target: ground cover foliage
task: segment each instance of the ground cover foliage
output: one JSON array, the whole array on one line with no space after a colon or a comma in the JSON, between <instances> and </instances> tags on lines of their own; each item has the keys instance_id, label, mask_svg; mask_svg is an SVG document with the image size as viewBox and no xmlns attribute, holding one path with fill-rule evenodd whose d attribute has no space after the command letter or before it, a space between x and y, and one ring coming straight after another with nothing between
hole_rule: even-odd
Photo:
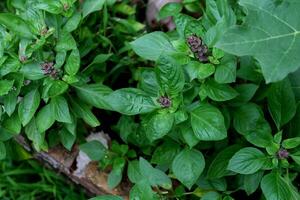
<instances>
[{"instance_id":1,"label":"ground cover foliage","mask_svg":"<svg viewBox=\"0 0 300 200\"><path fill-rule=\"evenodd\" d=\"M73 0L10 0L1 3L0 24L0 97L1 108L0 145L0 157L4 159L12 137L19 134L25 135L36 150L41 151L60 143L69 151L76 141L80 147L92 160L99 161L99 168L109 171L108 184L111 189L118 186L121 181L129 179L132 184L130 199L150 200L161 199L191 199L216 200L247 199L286 200L300 199L297 182L300 162L299 102L300 98L299 57L299 16L300 2L293 0L202 0L185 0L180 3L171 3L164 6L156 17L162 19L172 16L176 29L168 31L162 26L151 29L145 25L145 1ZM108 130L113 141L108 150L98 141L85 142L84 138L91 130ZM119 200L123 197L101 196L94 199Z\"/></svg>"}]
</instances>

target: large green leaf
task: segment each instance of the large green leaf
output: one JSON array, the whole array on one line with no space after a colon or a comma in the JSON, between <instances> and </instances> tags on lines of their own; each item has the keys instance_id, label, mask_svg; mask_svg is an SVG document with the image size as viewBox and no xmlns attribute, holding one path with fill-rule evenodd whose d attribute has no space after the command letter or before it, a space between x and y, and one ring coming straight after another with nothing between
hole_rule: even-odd
<instances>
[{"instance_id":1,"label":"large green leaf","mask_svg":"<svg viewBox=\"0 0 300 200\"><path fill-rule=\"evenodd\" d=\"M162 32L152 32L141 37L132 42L131 45L136 54L137 54L142 57L149 60L154 60L154 61L158 59L162 53L174 53L175 51L166 34Z\"/></svg>"},{"instance_id":2,"label":"large green leaf","mask_svg":"<svg viewBox=\"0 0 300 200\"><path fill-rule=\"evenodd\" d=\"M22 37L30 39L36 38L35 37L31 31L30 27L28 23L18 16L10 13L0 13L0 24L5 26L10 30L21 37Z\"/></svg>"},{"instance_id":3,"label":"large green leaf","mask_svg":"<svg viewBox=\"0 0 300 200\"><path fill-rule=\"evenodd\" d=\"M204 83L204 88L205 92L209 98L215 101L225 101L230 100L238 96L238 93L231 87L227 84L220 84L215 81L212 79Z\"/></svg>"},{"instance_id":4,"label":"large green leaf","mask_svg":"<svg viewBox=\"0 0 300 200\"><path fill-rule=\"evenodd\" d=\"M228 169L234 172L242 174L252 174L256 172L266 166L266 162L270 161L270 160L264 153L257 149L252 147L247 147L238 151L230 160L228 165Z\"/></svg>"},{"instance_id":5,"label":"large green leaf","mask_svg":"<svg viewBox=\"0 0 300 200\"><path fill-rule=\"evenodd\" d=\"M286 77L289 73L295 71L299 68L300 58L296 55L300 50L300 25L296 22L300 15L299 11L300 7L300 2L296 1L282 1L282 3L277 4L272 0L240 0L239 4L247 9L247 18L243 25L231 27L217 44L216 46L229 53L240 56L250 55L255 57L261 65L262 71L267 83L279 81Z\"/></svg>"},{"instance_id":6,"label":"large green leaf","mask_svg":"<svg viewBox=\"0 0 300 200\"><path fill-rule=\"evenodd\" d=\"M55 121L55 116L52 110L50 105L49 104L45 106L38 112L38 113L36 117L36 122L37 128L39 132L43 132L50 128L53 124Z\"/></svg>"},{"instance_id":7,"label":"large green leaf","mask_svg":"<svg viewBox=\"0 0 300 200\"><path fill-rule=\"evenodd\" d=\"M107 102L112 109L113 110L121 113L127 115L133 115L147 113L152 111L158 108L158 106L150 96L146 93L141 90L134 88L122 88L124 89L120 89L113 92L105 98Z\"/></svg>"},{"instance_id":8,"label":"large green leaf","mask_svg":"<svg viewBox=\"0 0 300 200\"><path fill-rule=\"evenodd\" d=\"M24 97L20 103L18 109L18 113L21 121L23 125L24 126L29 123L30 119L31 120L39 106L40 102L40 95L37 89L35 89L33 90L24 96Z\"/></svg>"},{"instance_id":9,"label":"large green leaf","mask_svg":"<svg viewBox=\"0 0 300 200\"><path fill-rule=\"evenodd\" d=\"M99 161L100 160L104 157L107 151L107 150L104 145L100 142L96 140L93 140L86 143L80 145L79 148L82 151L88 155L91 160Z\"/></svg>"},{"instance_id":10,"label":"large green leaf","mask_svg":"<svg viewBox=\"0 0 300 200\"><path fill-rule=\"evenodd\" d=\"M112 91L110 88L101 84L91 84L87 85L72 85L75 87L77 95L78 95L80 99L89 104L101 109L111 109L107 102L106 104L105 96L111 93Z\"/></svg>"},{"instance_id":11,"label":"large green leaf","mask_svg":"<svg viewBox=\"0 0 300 200\"><path fill-rule=\"evenodd\" d=\"M2 96L8 94L11 89L12 89L14 82L13 80L7 80L3 79L5 80L0 80L0 96Z\"/></svg>"},{"instance_id":12,"label":"large green leaf","mask_svg":"<svg viewBox=\"0 0 300 200\"><path fill-rule=\"evenodd\" d=\"M230 174L230 172L227 168L229 161L232 157L240 148L240 146L238 145L234 145L226 148L219 152L210 165L210 166L207 173L208 178L213 179L221 178L222 177Z\"/></svg>"},{"instance_id":13,"label":"large green leaf","mask_svg":"<svg viewBox=\"0 0 300 200\"><path fill-rule=\"evenodd\" d=\"M248 103L248 104L243 105L236 109L233 114L233 125L236 131L242 135L251 143L259 147L266 147L270 145L272 140L271 129L270 125L268 123L265 119L262 111L258 105L252 103Z\"/></svg>"},{"instance_id":14,"label":"large green leaf","mask_svg":"<svg viewBox=\"0 0 300 200\"><path fill-rule=\"evenodd\" d=\"M292 194L289 188L290 188L288 184L284 178L282 178L278 172L273 172L264 176L261 182L261 188L266 199L267 200L287 200L291 199Z\"/></svg>"},{"instance_id":15,"label":"large green leaf","mask_svg":"<svg viewBox=\"0 0 300 200\"><path fill-rule=\"evenodd\" d=\"M224 118L221 112L216 108L208 104L203 104L199 106L196 109L191 112L191 124L194 132L197 138L201 140L210 141L221 140L227 137L227 133L225 125Z\"/></svg>"},{"instance_id":16,"label":"large green leaf","mask_svg":"<svg viewBox=\"0 0 300 200\"><path fill-rule=\"evenodd\" d=\"M283 81L272 84L270 91L268 93L268 104L269 110L274 121L279 131L283 125L284 125L292 119L296 113L296 105L295 96L291 87L291 85L288 79L283 80Z\"/></svg>"},{"instance_id":17,"label":"large green leaf","mask_svg":"<svg viewBox=\"0 0 300 200\"><path fill-rule=\"evenodd\" d=\"M204 169L205 165L205 160L201 152L197 150L193 149L189 149L187 148L183 150L174 158L172 165L172 170L174 173L177 179L183 184L190 189L196 182L200 176Z\"/></svg>"}]
</instances>

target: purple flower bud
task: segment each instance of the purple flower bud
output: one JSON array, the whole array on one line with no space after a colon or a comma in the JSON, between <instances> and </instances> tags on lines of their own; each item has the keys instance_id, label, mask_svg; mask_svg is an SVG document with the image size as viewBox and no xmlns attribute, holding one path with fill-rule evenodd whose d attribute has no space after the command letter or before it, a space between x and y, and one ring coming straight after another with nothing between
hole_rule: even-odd
<instances>
[{"instance_id":1,"label":"purple flower bud","mask_svg":"<svg viewBox=\"0 0 300 200\"><path fill-rule=\"evenodd\" d=\"M167 108L171 106L172 104L172 102L170 98L166 96L161 96L158 100L158 101L163 108Z\"/></svg>"},{"instance_id":2,"label":"purple flower bud","mask_svg":"<svg viewBox=\"0 0 300 200\"><path fill-rule=\"evenodd\" d=\"M190 36L187 38L187 43L188 43L190 48L192 52L196 53L199 49L200 48L201 48L202 43L201 39L194 35Z\"/></svg>"},{"instance_id":3,"label":"purple flower bud","mask_svg":"<svg viewBox=\"0 0 300 200\"><path fill-rule=\"evenodd\" d=\"M45 62L41 64L41 68L44 74L45 75L49 76L53 78L57 78L59 73L59 72L56 68L55 70L54 63L52 62Z\"/></svg>"},{"instance_id":4,"label":"purple flower bud","mask_svg":"<svg viewBox=\"0 0 300 200\"><path fill-rule=\"evenodd\" d=\"M278 158L281 159L285 159L289 157L289 152L285 149L280 149L277 153Z\"/></svg>"}]
</instances>

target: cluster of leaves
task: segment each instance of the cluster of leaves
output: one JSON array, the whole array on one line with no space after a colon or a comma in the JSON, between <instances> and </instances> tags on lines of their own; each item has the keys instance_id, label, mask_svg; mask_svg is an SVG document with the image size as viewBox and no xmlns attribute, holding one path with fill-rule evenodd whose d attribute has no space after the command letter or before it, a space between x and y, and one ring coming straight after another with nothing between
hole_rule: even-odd
<instances>
[{"instance_id":1,"label":"cluster of leaves","mask_svg":"<svg viewBox=\"0 0 300 200\"><path fill-rule=\"evenodd\" d=\"M70 0L50 1L45 0L20 2L11 0L6 9L18 14L0 13L1 33L0 91L2 108L0 141L5 141L23 131L37 150L47 149L47 145L53 145L60 141L67 149L71 148L77 137L80 142L88 127L99 126L98 118L92 113L91 108L100 109L122 114L117 124L111 127L120 137L119 142L115 141L108 150L100 142L94 141L82 144L80 148L94 160L98 161L103 169L112 169L108 178L108 186L114 188L120 183L125 171L133 186L130 192L130 199L152 200L159 199L181 199L226 200L245 198L275 200L296 200L300 198L296 184L300 167L300 111L298 102L300 98L299 85L298 30L297 18L300 4L297 0L241 0L237 1L215 0L185 0L180 3L169 3L160 10L158 18L172 17L176 26L175 30L166 33L158 31L146 34L131 41L145 27L137 22L134 8L128 4L102 0L86 0L81 3ZM114 83L122 83L123 76L122 71L130 71L128 86L135 86L113 90ZM1 156L5 153L4 142L0 142ZM118 197L106 196L95 199L122 199ZM107 69L106 64L114 67Z\"/></svg>"}]
</instances>

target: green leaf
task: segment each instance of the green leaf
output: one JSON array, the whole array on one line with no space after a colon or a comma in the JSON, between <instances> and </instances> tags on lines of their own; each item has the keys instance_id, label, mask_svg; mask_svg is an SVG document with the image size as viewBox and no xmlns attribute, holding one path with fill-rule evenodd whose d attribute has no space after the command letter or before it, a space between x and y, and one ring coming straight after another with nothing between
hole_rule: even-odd
<instances>
[{"instance_id":1,"label":"green leaf","mask_svg":"<svg viewBox=\"0 0 300 200\"><path fill-rule=\"evenodd\" d=\"M246 175L245 174L243 184L245 192L246 190L247 195L250 195L255 192L258 188L260 184L262 178L264 174L264 171L259 171L253 174Z\"/></svg>"},{"instance_id":2,"label":"green leaf","mask_svg":"<svg viewBox=\"0 0 300 200\"><path fill-rule=\"evenodd\" d=\"M282 143L282 147L284 147L286 149L291 149L296 147L300 145L300 137L294 137L296 138L291 138L285 139Z\"/></svg>"},{"instance_id":3,"label":"green leaf","mask_svg":"<svg viewBox=\"0 0 300 200\"><path fill-rule=\"evenodd\" d=\"M181 11L183 7L181 3L173 2L169 3L168 3L161 8L159 12L159 16L158 14L159 19L163 19L167 17L176 15L177 14L181 12L179 11Z\"/></svg>"},{"instance_id":4,"label":"green leaf","mask_svg":"<svg viewBox=\"0 0 300 200\"><path fill-rule=\"evenodd\" d=\"M213 74L215 72L215 68L214 65L210 64L204 64L197 61L190 61L184 68L189 77L190 82L196 78L200 79L201 80L206 78Z\"/></svg>"},{"instance_id":5,"label":"green leaf","mask_svg":"<svg viewBox=\"0 0 300 200\"><path fill-rule=\"evenodd\" d=\"M34 148L38 151L42 150L46 150L47 148L45 141L45 132L42 132L42 133L38 131L35 118L33 117L29 124L27 126L26 124L25 131L27 138L33 142L33 144Z\"/></svg>"},{"instance_id":6,"label":"green leaf","mask_svg":"<svg viewBox=\"0 0 300 200\"><path fill-rule=\"evenodd\" d=\"M35 6L39 9L44 10L50 13L55 14L61 14L59 13L63 12L63 5L60 1L54 0L39 0L37 4Z\"/></svg>"},{"instance_id":7,"label":"green leaf","mask_svg":"<svg viewBox=\"0 0 300 200\"><path fill-rule=\"evenodd\" d=\"M12 80L7 80L3 79L5 80L0 80L0 96L2 96L8 94L12 88L14 84L14 81Z\"/></svg>"},{"instance_id":8,"label":"green leaf","mask_svg":"<svg viewBox=\"0 0 300 200\"><path fill-rule=\"evenodd\" d=\"M182 136L184 143L188 144L189 147L192 148L198 144L200 140L196 136L194 133L192 128L191 127L190 122L189 122L182 124L180 127L180 132Z\"/></svg>"},{"instance_id":9,"label":"green leaf","mask_svg":"<svg viewBox=\"0 0 300 200\"><path fill-rule=\"evenodd\" d=\"M0 160L2 160L6 158L6 149L5 145L1 140L0 143Z\"/></svg>"},{"instance_id":10,"label":"green leaf","mask_svg":"<svg viewBox=\"0 0 300 200\"><path fill-rule=\"evenodd\" d=\"M38 113L36 117L36 122L37 128L39 132L44 132L50 128L54 123L55 121L55 117L54 113L53 113L50 105L49 104L45 106L38 112Z\"/></svg>"},{"instance_id":11,"label":"green leaf","mask_svg":"<svg viewBox=\"0 0 300 200\"><path fill-rule=\"evenodd\" d=\"M112 91L110 88L101 84L90 84L88 85L72 85L75 87L76 91L77 94L80 99L89 104L101 109L111 109L110 105L106 102L106 100L105 96L111 93Z\"/></svg>"},{"instance_id":12,"label":"green leaf","mask_svg":"<svg viewBox=\"0 0 300 200\"><path fill-rule=\"evenodd\" d=\"M30 27L28 23L18 16L11 13L0 13L0 24L4 25L7 28L19 36L22 37L30 39L34 39L35 37L33 33L31 31Z\"/></svg>"},{"instance_id":13,"label":"green leaf","mask_svg":"<svg viewBox=\"0 0 300 200\"><path fill-rule=\"evenodd\" d=\"M160 186L166 189L171 189L172 187L172 183L170 178L162 171L158 169L152 167L150 163L146 160L141 157L139 160L139 165L140 171L141 173L148 182L153 186Z\"/></svg>"},{"instance_id":14,"label":"green leaf","mask_svg":"<svg viewBox=\"0 0 300 200\"><path fill-rule=\"evenodd\" d=\"M130 191L130 200L136 200L134 199L141 200L148 199L155 200L159 200L156 195L153 191L150 184L146 181L148 180L139 180L141 181L134 185Z\"/></svg>"},{"instance_id":15,"label":"green leaf","mask_svg":"<svg viewBox=\"0 0 300 200\"><path fill-rule=\"evenodd\" d=\"M209 169L208 167L207 175L209 179L216 179L221 178L227 175L230 175L230 171L227 168L229 161L233 156L241 147L238 145L234 145L226 148L219 152L212 162L211 163Z\"/></svg>"},{"instance_id":16,"label":"green leaf","mask_svg":"<svg viewBox=\"0 0 300 200\"><path fill-rule=\"evenodd\" d=\"M191 189L191 188L196 182L200 176L204 169L205 165L205 160L201 152L197 150L193 149L187 149L187 148L183 150L174 158L172 165L172 170L177 179L184 185L188 188Z\"/></svg>"},{"instance_id":17,"label":"green leaf","mask_svg":"<svg viewBox=\"0 0 300 200\"><path fill-rule=\"evenodd\" d=\"M60 140L63 145L67 150L71 151L72 147L75 142L76 138L76 135L75 135L71 133L65 128L61 129L58 133L60 138Z\"/></svg>"},{"instance_id":18,"label":"green leaf","mask_svg":"<svg viewBox=\"0 0 300 200\"><path fill-rule=\"evenodd\" d=\"M221 112L216 108L208 104L203 104L194 109L191 113L191 122L192 128L196 136L199 140L210 141L222 140L223 139L227 137L227 133L225 125L224 118Z\"/></svg>"},{"instance_id":19,"label":"green leaf","mask_svg":"<svg viewBox=\"0 0 300 200\"><path fill-rule=\"evenodd\" d=\"M68 84L63 81L59 80L53 80L55 81L51 82L51 85L48 91L48 97L54 97L62 94L66 92L69 86L68 85Z\"/></svg>"},{"instance_id":20,"label":"green leaf","mask_svg":"<svg viewBox=\"0 0 300 200\"><path fill-rule=\"evenodd\" d=\"M230 83L235 82L236 78L236 74L237 62L236 58L232 56L230 56L226 54L221 60L221 64L216 67L216 71L214 75L214 78L216 82L221 83Z\"/></svg>"},{"instance_id":21,"label":"green leaf","mask_svg":"<svg viewBox=\"0 0 300 200\"><path fill-rule=\"evenodd\" d=\"M206 81L204 86L206 93L208 97L215 101L225 101L230 100L238 96L238 93L232 88L229 85L225 84L220 84L211 79L211 80Z\"/></svg>"},{"instance_id":22,"label":"green leaf","mask_svg":"<svg viewBox=\"0 0 300 200\"><path fill-rule=\"evenodd\" d=\"M155 72L154 69L148 68L141 68L140 71L140 75L139 79L138 88L149 94L151 96L158 96L160 88L159 84L158 83L157 77Z\"/></svg>"},{"instance_id":23,"label":"green leaf","mask_svg":"<svg viewBox=\"0 0 300 200\"><path fill-rule=\"evenodd\" d=\"M163 92L171 96L171 97L176 96L182 91L185 83L184 73L182 68L175 59L170 56L168 56L164 55L158 58L157 65L158 65L157 70L156 69L158 81Z\"/></svg>"},{"instance_id":24,"label":"green leaf","mask_svg":"<svg viewBox=\"0 0 300 200\"><path fill-rule=\"evenodd\" d=\"M142 180L143 180L143 177L140 171L139 164L140 163L136 160L132 161L129 161L128 164L128 169L127 173L129 180L133 183L137 183Z\"/></svg>"},{"instance_id":25,"label":"green leaf","mask_svg":"<svg viewBox=\"0 0 300 200\"><path fill-rule=\"evenodd\" d=\"M52 98L50 103L51 109L52 111L50 112L54 113L55 119L60 122L67 123L72 123L72 119L70 114L68 104L65 98L61 96L57 96L53 98Z\"/></svg>"},{"instance_id":26,"label":"green leaf","mask_svg":"<svg viewBox=\"0 0 300 200\"><path fill-rule=\"evenodd\" d=\"M100 123L96 117L92 112L88 106L79 100L77 99L70 98L71 106L72 104L72 109L77 116L81 118L88 124L92 127L96 127L100 125Z\"/></svg>"},{"instance_id":27,"label":"green leaf","mask_svg":"<svg viewBox=\"0 0 300 200\"><path fill-rule=\"evenodd\" d=\"M0 63L1 68L0 66L0 75L3 76L4 76L12 72L16 72L20 69L21 65L19 60L15 58L8 58L4 63L1 67L1 65Z\"/></svg>"},{"instance_id":28,"label":"green leaf","mask_svg":"<svg viewBox=\"0 0 300 200\"><path fill-rule=\"evenodd\" d=\"M291 199L292 194L291 193L288 183L286 182L284 178L281 177L279 173L275 172L273 172L264 176L261 182L261 188L266 200L276 200Z\"/></svg>"},{"instance_id":29,"label":"green leaf","mask_svg":"<svg viewBox=\"0 0 300 200\"><path fill-rule=\"evenodd\" d=\"M95 140L93 140L86 143L80 145L79 148L82 151L88 155L90 159L96 161L100 161L105 155L107 151L107 150L104 145L100 142Z\"/></svg>"},{"instance_id":30,"label":"green leaf","mask_svg":"<svg viewBox=\"0 0 300 200\"><path fill-rule=\"evenodd\" d=\"M141 37L132 42L131 41L131 45L136 54L140 56L145 59L152 60L156 61L162 54L162 53L166 54L170 54L175 53L175 49L174 48L170 42L167 35L165 33L161 32L152 32Z\"/></svg>"},{"instance_id":31,"label":"green leaf","mask_svg":"<svg viewBox=\"0 0 300 200\"><path fill-rule=\"evenodd\" d=\"M295 1L293 3L287 2L276 3L271 0L262 1L258 0L240 0L239 4L247 10L247 16L243 25L239 26L237 25L229 29L223 36L216 46L221 49L231 54L239 56L251 55L257 59L261 65L262 71L267 83L274 82L284 79L290 72L296 71L299 67L300 60L298 58L290 59L295 57L295 52L300 51L298 43L299 35L299 31L296 22L297 17L300 16L298 10L300 7L300 3Z\"/></svg>"},{"instance_id":32,"label":"green leaf","mask_svg":"<svg viewBox=\"0 0 300 200\"><path fill-rule=\"evenodd\" d=\"M234 172L242 174L252 174L263 168L266 164L267 161L270 160L264 153L257 149L252 147L247 147L242 149L235 153L235 154L230 160L228 165L228 169Z\"/></svg>"},{"instance_id":33,"label":"green leaf","mask_svg":"<svg viewBox=\"0 0 300 200\"><path fill-rule=\"evenodd\" d=\"M116 111L126 115L132 115L148 113L153 111L158 108L158 105L156 105L153 99L144 92L138 89L134 88L123 88L113 92L110 94L105 98L107 103L109 104L113 111Z\"/></svg>"},{"instance_id":34,"label":"green leaf","mask_svg":"<svg viewBox=\"0 0 300 200\"><path fill-rule=\"evenodd\" d=\"M22 66L22 69L21 67L20 71L24 76L26 79L33 80L37 80L45 77L45 76L42 71L41 69L41 65L37 62L32 62L28 63Z\"/></svg>"},{"instance_id":35,"label":"green leaf","mask_svg":"<svg viewBox=\"0 0 300 200\"><path fill-rule=\"evenodd\" d=\"M166 140L163 144L157 147L152 156L151 162L155 164L162 165L171 166L171 164L175 156L179 153L180 149L180 147L177 143L172 141Z\"/></svg>"},{"instance_id":36,"label":"green leaf","mask_svg":"<svg viewBox=\"0 0 300 200\"><path fill-rule=\"evenodd\" d=\"M296 103L294 94L290 83L288 79L283 80L283 81L275 83L272 84L271 88L268 93L268 107L272 117L276 125L278 130L284 125L292 119L296 113Z\"/></svg>"},{"instance_id":37,"label":"green leaf","mask_svg":"<svg viewBox=\"0 0 300 200\"><path fill-rule=\"evenodd\" d=\"M21 131L21 122L17 113L16 111L13 115L5 119L1 122L2 127L4 128L12 134L15 135L20 133Z\"/></svg>"},{"instance_id":38,"label":"green leaf","mask_svg":"<svg viewBox=\"0 0 300 200\"><path fill-rule=\"evenodd\" d=\"M174 115L173 115L169 113L157 113L153 115L151 115L149 120L142 125L146 128L145 129L147 137L150 141L153 141L161 138L168 134L168 132L172 129L174 122Z\"/></svg>"},{"instance_id":39,"label":"green leaf","mask_svg":"<svg viewBox=\"0 0 300 200\"><path fill-rule=\"evenodd\" d=\"M112 189L119 185L122 179L123 170L126 162L127 161L123 158L115 158L113 162L113 168L111 172L109 173L107 183L109 188Z\"/></svg>"},{"instance_id":40,"label":"green leaf","mask_svg":"<svg viewBox=\"0 0 300 200\"><path fill-rule=\"evenodd\" d=\"M245 103L251 100L255 94L259 86L251 83L248 83L244 84L240 84L238 85L234 88L239 94L236 98L232 100L232 102L237 103Z\"/></svg>"},{"instance_id":41,"label":"green leaf","mask_svg":"<svg viewBox=\"0 0 300 200\"><path fill-rule=\"evenodd\" d=\"M64 26L63 29L68 32L72 32L72 31L76 30L82 18L81 13L79 12L74 12L74 13L70 19L69 17L69 19Z\"/></svg>"},{"instance_id":42,"label":"green leaf","mask_svg":"<svg viewBox=\"0 0 300 200\"><path fill-rule=\"evenodd\" d=\"M219 192L210 191L206 193L201 197L201 200L221 200L222 198L221 194L217 193Z\"/></svg>"},{"instance_id":43,"label":"green leaf","mask_svg":"<svg viewBox=\"0 0 300 200\"><path fill-rule=\"evenodd\" d=\"M88 199L91 200L125 200L121 197L112 195L103 195L96 197Z\"/></svg>"},{"instance_id":44,"label":"green leaf","mask_svg":"<svg viewBox=\"0 0 300 200\"><path fill-rule=\"evenodd\" d=\"M65 65L64 68L67 73L72 76L73 75L75 75L78 71L80 67L80 56L79 51L78 49L74 49L69 56Z\"/></svg>"},{"instance_id":45,"label":"green leaf","mask_svg":"<svg viewBox=\"0 0 300 200\"><path fill-rule=\"evenodd\" d=\"M66 31L61 31L58 38L58 41L56 45L55 49L57 52L61 52L71 50L77 49L76 42L72 35L70 35L72 34Z\"/></svg>"},{"instance_id":46,"label":"green leaf","mask_svg":"<svg viewBox=\"0 0 300 200\"><path fill-rule=\"evenodd\" d=\"M85 0L83 4L82 11L83 15L83 19L84 18L88 15L93 12L98 11L102 9L104 4L106 0Z\"/></svg>"},{"instance_id":47,"label":"green leaf","mask_svg":"<svg viewBox=\"0 0 300 200\"><path fill-rule=\"evenodd\" d=\"M34 115L39 106L40 102L40 95L37 89L35 89L26 94L20 103L18 109L18 113L23 126L27 125Z\"/></svg>"},{"instance_id":48,"label":"green leaf","mask_svg":"<svg viewBox=\"0 0 300 200\"><path fill-rule=\"evenodd\" d=\"M242 135L251 143L259 147L268 147L273 139L271 132L271 128L267 121L265 119L262 110L257 105L252 103L248 103L239 107L234 111L233 116L233 125L236 131Z\"/></svg>"}]
</instances>

